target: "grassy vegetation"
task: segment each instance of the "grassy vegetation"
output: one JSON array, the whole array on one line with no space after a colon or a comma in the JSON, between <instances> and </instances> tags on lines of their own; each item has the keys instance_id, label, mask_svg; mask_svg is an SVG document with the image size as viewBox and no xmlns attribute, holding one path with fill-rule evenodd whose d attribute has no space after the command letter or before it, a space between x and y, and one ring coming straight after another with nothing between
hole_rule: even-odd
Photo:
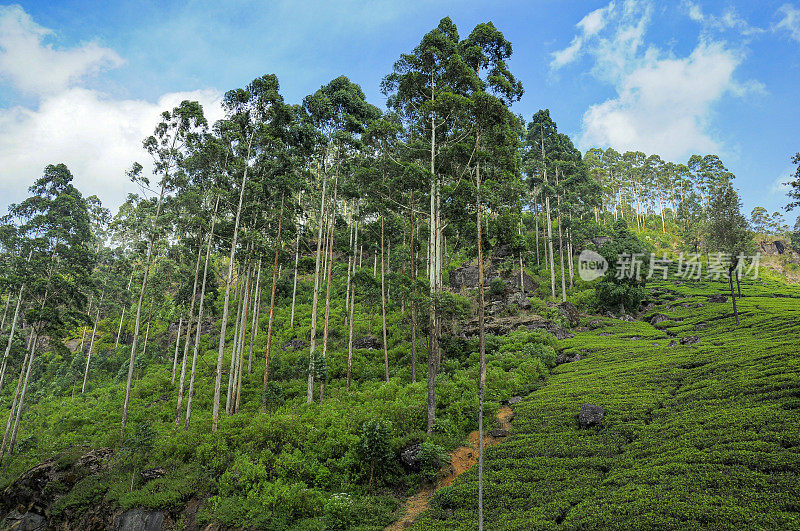
<instances>
[{"instance_id":1,"label":"grassy vegetation","mask_svg":"<svg viewBox=\"0 0 800 531\"><path fill-rule=\"evenodd\" d=\"M800 529L800 429L800 359L796 356L800 337L800 289L768 278L744 284L744 298L738 302L743 326L735 328L729 303L708 303L708 295L726 291L722 282L653 283L659 297L651 311L664 313L671 318L655 327L643 322L627 322L605 318L561 345L582 352L585 359L557 367L544 385L515 407L514 434L507 442L487 450L486 477L486 524L489 529L565 528L618 529L755 528ZM476 521L477 473L473 470L461 476L452 487L440 489L416 529L473 529ZM583 430L577 427L577 412L583 403L598 404L607 410L602 428ZM701 336L700 344L668 346L671 340L691 335Z\"/></svg>"}]
</instances>

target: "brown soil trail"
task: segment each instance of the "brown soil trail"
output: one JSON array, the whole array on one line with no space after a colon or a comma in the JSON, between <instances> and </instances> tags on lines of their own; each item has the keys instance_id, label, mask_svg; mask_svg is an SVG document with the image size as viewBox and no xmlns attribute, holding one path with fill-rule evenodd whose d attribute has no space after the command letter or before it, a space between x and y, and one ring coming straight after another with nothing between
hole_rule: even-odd
<instances>
[{"instance_id":1,"label":"brown soil trail","mask_svg":"<svg viewBox=\"0 0 800 531\"><path fill-rule=\"evenodd\" d=\"M405 501L402 508L403 516L395 523L387 527L384 531L398 531L412 526L419 515L427 509L431 498L436 490L452 485L456 477L472 468L478 462L478 430L470 433L468 437L469 445L461 446L453 450L450 454L450 465L441 471L435 486L426 486L416 494ZM502 406L497 412L496 417L501 429L510 431L511 427L510 421L513 416L513 412L509 406ZM494 445L502 441L504 437L492 437L484 432L484 448Z\"/></svg>"}]
</instances>

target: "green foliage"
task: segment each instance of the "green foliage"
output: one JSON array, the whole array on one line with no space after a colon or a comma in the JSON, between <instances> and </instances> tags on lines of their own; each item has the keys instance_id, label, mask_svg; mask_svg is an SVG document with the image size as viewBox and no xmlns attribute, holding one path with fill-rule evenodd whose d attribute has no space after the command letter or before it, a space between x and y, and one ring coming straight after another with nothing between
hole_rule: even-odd
<instances>
[{"instance_id":1,"label":"green foliage","mask_svg":"<svg viewBox=\"0 0 800 531\"><path fill-rule=\"evenodd\" d=\"M499 296L503 295L506 289L506 281L499 277L495 277L497 278L492 279L489 286L489 296Z\"/></svg>"}]
</instances>

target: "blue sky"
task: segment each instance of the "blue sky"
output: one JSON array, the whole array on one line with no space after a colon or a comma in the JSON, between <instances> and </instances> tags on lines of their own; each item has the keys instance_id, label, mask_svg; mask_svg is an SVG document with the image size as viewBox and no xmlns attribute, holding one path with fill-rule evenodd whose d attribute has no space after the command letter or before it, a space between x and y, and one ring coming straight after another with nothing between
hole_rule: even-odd
<instances>
[{"instance_id":1,"label":"blue sky","mask_svg":"<svg viewBox=\"0 0 800 531\"><path fill-rule=\"evenodd\" d=\"M606 2L532 2L432 1L403 6L391 1L345 2L104 2L76 1L0 4L0 209L22 197L47 162L66 162L74 172L77 185L87 194L96 193L113 210L134 187L123 175L134 159L147 164L140 140L153 129L158 113L188 96L203 102L212 118L219 117L218 98L223 91L241 86L263 73L277 73L285 98L292 103L342 73L361 85L371 102L384 106L378 83L401 53L408 52L443 16L451 16L463 36L476 24L491 19L514 45L511 69L524 85L526 94L513 110L528 118L540 108L549 108L561 131L568 133L583 150L597 145L656 153L669 160L686 161L691 153L718 153L736 176L746 211L759 204L776 211L787 201L780 184L792 171L790 156L800 149L800 100L797 82L800 78L800 0L769 2L686 1L670 3L642 0Z\"/></svg>"}]
</instances>

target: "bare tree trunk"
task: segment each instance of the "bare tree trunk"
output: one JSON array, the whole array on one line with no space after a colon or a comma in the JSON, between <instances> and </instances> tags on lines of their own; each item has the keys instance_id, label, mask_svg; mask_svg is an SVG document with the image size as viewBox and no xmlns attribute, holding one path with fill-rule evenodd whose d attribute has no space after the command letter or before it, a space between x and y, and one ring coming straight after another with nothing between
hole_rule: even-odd
<instances>
[{"instance_id":1,"label":"bare tree trunk","mask_svg":"<svg viewBox=\"0 0 800 531\"><path fill-rule=\"evenodd\" d=\"M125 312L127 304L124 304L122 310L118 330L115 342L115 350L118 348L122 329L123 325ZM130 275L128 284L127 291L130 291L131 286L134 273L134 270L132 270Z\"/></svg>"},{"instance_id":2,"label":"bare tree trunk","mask_svg":"<svg viewBox=\"0 0 800 531\"><path fill-rule=\"evenodd\" d=\"M218 426L220 398L220 392L224 355L226 330L228 317L230 297L230 290L232 281L235 258L235 252L237 244L240 219L249 166L250 153L253 139L252 133L248 142L247 155L247 159L242 179L240 192L229 259L228 272L226 280L226 287L220 333L215 380L215 388L212 417L212 431L216 431Z\"/></svg>"},{"instance_id":3,"label":"bare tree trunk","mask_svg":"<svg viewBox=\"0 0 800 531\"><path fill-rule=\"evenodd\" d=\"M354 323L355 293L355 281L351 285L351 294L349 300L349 314L348 327L349 331L348 338L347 378L346 379L346 391L350 390L352 367L353 341ZM358 242L358 220L356 220L354 232L354 248L357 248ZM355 277L355 254L353 260L353 274Z\"/></svg>"},{"instance_id":4,"label":"bare tree trunk","mask_svg":"<svg viewBox=\"0 0 800 531\"><path fill-rule=\"evenodd\" d=\"M557 195L557 202L558 213L557 217L558 227L559 244L560 266L560 270L562 294L562 302L566 302L566 288L564 264L564 244L562 228L561 206L560 195ZM559 182L558 177L558 172L557 168L555 173L556 179L556 185L558 186Z\"/></svg>"},{"instance_id":5,"label":"bare tree trunk","mask_svg":"<svg viewBox=\"0 0 800 531\"><path fill-rule=\"evenodd\" d=\"M18 295L8 340L2 361L2 367L0 367L0 394L2 392L7 366L7 362L13 342L21 303L25 285L22 284Z\"/></svg>"},{"instance_id":6,"label":"bare tree trunk","mask_svg":"<svg viewBox=\"0 0 800 531\"><path fill-rule=\"evenodd\" d=\"M180 344L181 332L183 324L183 315L181 315L179 321L179 325L177 330L177 334L174 353L172 373L171 382L174 386L177 367L177 363ZM187 323L187 329L189 326Z\"/></svg>"},{"instance_id":7,"label":"bare tree trunk","mask_svg":"<svg viewBox=\"0 0 800 531\"><path fill-rule=\"evenodd\" d=\"M134 332L131 349L125 395L121 423L121 433L126 426L128 410L138 338L141 321L141 311L150 271L152 259L152 254L156 233L157 223L160 216L167 181L166 174L162 180L160 193L151 229L146 256L144 273L138 301L134 328Z\"/></svg>"},{"instance_id":8,"label":"bare tree trunk","mask_svg":"<svg viewBox=\"0 0 800 531\"><path fill-rule=\"evenodd\" d=\"M232 413L232 406L231 401L234 383L236 382L236 361L239 343L239 332L241 324L242 314L245 301L244 291L242 285L246 278L241 278L237 285L237 290L239 293L239 300L237 305L237 309L231 354L230 366L228 376L228 385L226 393L226 414L229 415ZM243 276L246 277L246 272Z\"/></svg>"},{"instance_id":9,"label":"bare tree trunk","mask_svg":"<svg viewBox=\"0 0 800 531\"><path fill-rule=\"evenodd\" d=\"M253 319L252 319L248 359L248 374L251 374L252 370L252 360L253 356L254 342L257 336L260 324L259 319L261 307L261 292L260 281L262 265L262 261L259 256L256 281L254 292Z\"/></svg>"},{"instance_id":10,"label":"bare tree trunk","mask_svg":"<svg viewBox=\"0 0 800 531\"><path fill-rule=\"evenodd\" d=\"M37 341L38 343L38 336L35 336L32 344L32 348L26 371L24 380L17 407L16 414L9 444L8 449L9 454L13 454L23 407L32 367L35 360ZM3 454L2 450L0 450L0 459Z\"/></svg>"},{"instance_id":11,"label":"bare tree trunk","mask_svg":"<svg viewBox=\"0 0 800 531\"><path fill-rule=\"evenodd\" d=\"M250 289L252 273L252 266L248 270L247 280L245 286L245 297L240 334L240 338L238 344L237 369L237 374L235 388L235 400L233 401L232 412L237 413L240 406L240 399L243 373L244 371L244 347L247 329L248 313L250 307L250 303L255 294Z\"/></svg>"},{"instance_id":12,"label":"bare tree trunk","mask_svg":"<svg viewBox=\"0 0 800 531\"><path fill-rule=\"evenodd\" d=\"M346 287L345 316L345 326L348 326L348 320L347 311L350 306L350 295L351 271L354 267L355 259L355 254L353 246L353 230L352 213L353 207L347 211L347 223L349 231L348 260Z\"/></svg>"},{"instance_id":13,"label":"bare tree trunk","mask_svg":"<svg viewBox=\"0 0 800 531\"><path fill-rule=\"evenodd\" d=\"M271 351L272 334L273 330L276 289L281 238L282 225L284 206L284 196L282 195L276 243L276 247L273 268L273 274L270 299L270 306L267 333L267 340L262 395L262 407L266 409L267 387L269 372L269 362ZM295 291L296 293L297 273L297 255L299 247L299 230L295 253ZM294 315L294 301L295 295L293 292L293 298L292 315Z\"/></svg>"},{"instance_id":14,"label":"bare tree trunk","mask_svg":"<svg viewBox=\"0 0 800 531\"><path fill-rule=\"evenodd\" d=\"M202 239L198 243L198 251L193 282L193 288L190 303L186 334L185 333L184 347L180 375L176 409L175 428L179 428L185 385L185 380L192 325L194 318L194 309L197 292L200 263L202 255ZM178 346L179 340L176 344L176 362L177 360ZM180 337L180 329L179 327L178 340Z\"/></svg>"},{"instance_id":15,"label":"bare tree trunk","mask_svg":"<svg viewBox=\"0 0 800 531\"><path fill-rule=\"evenodd\" d=\"M410 302L411 312L411 361L412 383L416 383L417 361L417 325L416 304L413 296ZM414 238L415 234L415 228L414 224L415 220L413 190L411 191L411 212L410 235L410 274L413 288L416 284L416 254Z\"/></svg>"},{"instance_id":16,"label":"bare tree trunk","mask_svg":"<svg viewBox=\"0 0 800 531\"><path fill-rule=\"evenodd\" d=\"M297 288L298 274L299 251L299 247L300 237L301 228L297 227L297 232L295 246L294 273L293 287L292 300L291 312L290 325L291 328L294 328L295 309Z\"/></svg>"},{"instance_id":17,"label":"bare tree trunk","mask_svg":"<svg viewBox=\"0 0 800 531\"><path fill-rule=\"evenodd\" d=\"M207 278L209 259L211 251L219 201L219 196L217 196L215 203L214 213L212 217L212 223L208 239L199 305L192 364L187 401L187 406L185 428L188 431L190 423L191 409L194 391L194 385L202 324L206 284ZM188 334L186 339L189 340Z\"/></svg>"},{"instance_id":18,"label":"bare tree trunk","mask_svg":"<svg viewBox=\"0 0 800 531\"><path fill-rule=\"evenodd\" d=\"M737 327L740 323L737 306L736 302L736 298L733 285L733 280L732 269L729 269L729 285L731 294L731 298L735 319Z\"/></svg>"},{"instance_id":19,"label":"bare tree trunk","mask_svg":"<svg viewBox=\"0 0 800 531\"><path fill-rule=\"evenodd\" d=\"M385 276L384 249L384 237L385 233L384 228L384 216L382 213L381 218L381 300L382 322L383 345L384 355L385 381L389 383L389 371L388 348L387 336L386 315L386 299Z\"/></svg>"},{"instance_id":20,"label":"bare tree trunk","mask_svg":"<svg viewBox=\"0 0 800 531\"><path fill-rule=\"evenodd\" d=\"M479 286L479 303L478 307L480 372L478 397L479 403L478 432L478 522L479 531L483 529L483 469L484 459L483 426L483 402L486 378L485 343L485 304L484 273L482 235L482 214L481 191L480 162L476 164L477 200L478 254Z\"/></svg>"},{"instance_id":21,"label":"bare tree trunk","mask_svg":"<svg viewBox=\"0 0 800 531\"><path fill-rule=\"evenodd\" d=\"M324 323L322 357L325 358L327 354L327 347L329 326L330 304L333 257L334 231L336 220L337 194L338 188L335 183L330 219L330 223L327 246L328 250L327 266L326 271L326 294L324 318ZM324 397L325 381L321 379L320 384L320 404Z\"/></svg>"},{"instance_id":22,"label":"bare tree trunk","mask_svg":"<svg viewBox=\"0 0 800 531\"><path fill-rule=\"evenodd\" d=\"M327 188L327 178L323 173L323 187L320 208L320 212L315 265L315 272L314 287L312 300L310 340L309 361L309 369L307 389L307 403L313 403L314 371L314 354L316 345L317 313L320 284L320 276L321 256L323 244L322 240L324 232L324 223L325 203Z\"/></svg>"},{"instance_id":23,"label":"bare tree trunk","mask_svg":"<svg viewBox=\"0 0 800 531\"><path fill-rule=\"evenodd\" d=\"M21 404L20 395L25 377L26 369L29 365L37 342L37 336L34 332L30 337L30 343L27 349L21 366L17 384L13 399L11 405L8 419L2 442L0 446L0 461L5 454L5 450L8 444L17 410L17 405Z\"/></svg>"},{"instance_id":24,"label":"bare tree trunk","mask_svg":"<svg viewBox=\"0 0 800 531\"><path fill-rule=\"evenodd\" d=\"M88 375L90 364L96 334L98 319L99 321L100 306L102 303L102 296L101 301L97 308L96 313L95 321L93 326L92 335L90 342L85 369L81 393L82 395L85 391Z\"/></svg>"}]
</instances>

